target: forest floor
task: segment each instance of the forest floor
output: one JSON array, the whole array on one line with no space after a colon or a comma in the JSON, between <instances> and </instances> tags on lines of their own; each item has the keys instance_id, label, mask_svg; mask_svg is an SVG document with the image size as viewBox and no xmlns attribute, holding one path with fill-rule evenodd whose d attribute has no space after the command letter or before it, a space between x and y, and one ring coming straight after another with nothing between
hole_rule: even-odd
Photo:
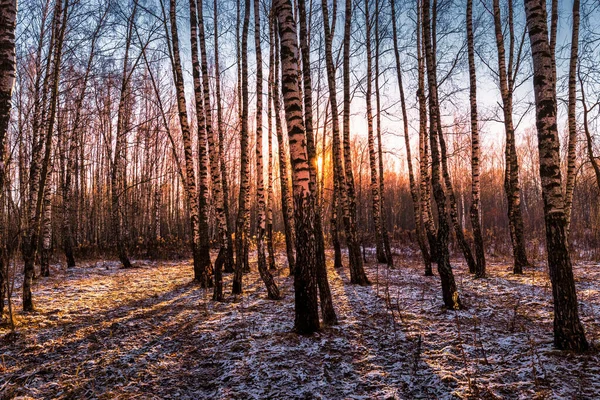
<instances>
[{"instance_id":1,"label":"forest floor","mask_svg":"<svg viewBox=\"0 0 600 400\"><path fill-rule=\"evenodd\" d=\"M189 262L137 262L135 269L125 270L110 262L88 263L67 271L54 267L50 278L39 278L34 286L35 313L18 313L16 333L0 326L0 399L26 395L32 398L169 399L349 399L552 398L587 399L600 398L600 359L597 349L582 355L556 351L552 346L552 316L551 289L543 266L515 277L507 263L489 263L489 278L474 280L461 265L454 269L465 311L443 310L439 277L424 277L419 261L404 263L398 256L395 269L389 271L382 265L366 264L367 273L373 284L365 287L350 285L347 271L328 270L339 323L307 338L293 333L293 280L282 267L275 278L284 296L281 301L269 301L257 271L244 276L245 295L236 297L230 294L231 275L225 275L226 302L210 302L211 292L191 283L192 268ZM576 264L575 271L582 318L589 340L596 346L600 339L600 265ZM14 308L20 309L20 301L14 300ZM284 265L283 255L277 261Z\"/></svg>"}]
</instances>

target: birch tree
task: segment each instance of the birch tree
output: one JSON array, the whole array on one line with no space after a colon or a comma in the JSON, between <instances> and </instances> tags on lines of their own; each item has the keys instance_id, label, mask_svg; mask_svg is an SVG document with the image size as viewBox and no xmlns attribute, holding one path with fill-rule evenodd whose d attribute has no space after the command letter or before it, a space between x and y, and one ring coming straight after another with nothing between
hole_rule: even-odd
<instances>
[{"instance_id":1,"label":"birch tree","mask_svg":"<svg viewBox=\"0 0 600 400\"><path fill-rule=\"evenodd\" d=\"M199 270L199 231L198 200L192 143L188 118L182 69L180 52L179 47L179 39L176 16L176 0L170 0L169 16L171 31L172 63L172 71L176 94L176 98L177 108L184 150L185 167L185 173L184 188L189 207L189 214L192 236L192 249L194 264L194 271Z\"/></svg>"},{"instance_id":2,"label":"birch tree","mask_svg":"<svg viewBox=\"0 0 600 400\"><path fill-rule=\"evenodd\" d=\"M589 346L585 336L584 329L579 317L577 297L566 232L567 222L564 197L562 190L559 141L557 123L556 75L552 72L555 66L553 62L553 48L548 38L546 3L541 0L524 0L528 33L532 52L534 89L536 109L536 124L538 135L538 143L540 174L544 204L544 213L546 228L546 244L548 261L554 304L554 345L559 349L579 351L586 351Z\"/></svg>"},{"instance_id":3,"label":"birch tree","mask_svg":"<svg viewBox=\"0 0 600 400\"><path fill-rule=\"evenodd\" d=\"M423 0L423 33L428 85L429 89L430 143L432 162L432 168L431 172L433 192L438 212L438 224L436 244L437 252L437 267L441 280L444 305L449 308L459 308L461 305L450 263L448 246L449 234L448 212L446 204L447 200L442 181L442 162L439 143L441 131L439 127L439 106L437 92L437 77L436 66L433 49L431 24L433 18L430 9L430 0Z\"/></svg>"},{"instance_id":4,"label":"birch tree","mask_svg":"<svg viewBox=\"0 0 600 400\"><path fill-rule=\"evenodd\" d=\"M294 276L295 304L295 331L301 334L309 334L319 330L319 325L316 276L318 264L321 260L317 253L318 246L315 225L316 211L315 194L311 189L309 160L306 145L306 133L302 110L301 90L299 83L300 74L299 67L299 51L297 41L297 29L290 0L275 0L274 5L278 23L278 29L281 40L281 49L282 83L292 171L297 260Z\"/></svg>"},{"instance_id":5,"label":"birch tree","mask_svg":"<svg viewBox=\"0 0 600 400\"><path fill-rule=\"evenodd\" d=\"M12 102L12 95L16 77L16 62L15 39L17 16L17 0L1 0L0 3L0 199L4 196L8 159L7 148L8 132ZM0 229L0 316L2 314L4 307L5 290L8 278L5 273L6 252L5 245L7 230L3 225ZM4 205L0 203L0 212L3 213L4 209ZM0 214L0 221L4 220Z\"/></svg>"},{"instance_id":6,"label":"birch tree","mask_svg":"<svg viewBox=\"0 0 600 400\"><path fill-rule=\"evenodd\" d=\"M518 63L515 67L515 36L513 18L513 5L512 0L508 0L508 16L509 54L508 67L506 61L504 37L499 0L493 0L493 8L496 43L498 58L498 71L506 136L505 155L505 179L504 183L508 206L508 215L510 235L513 249L514 261L513 273L518 274L523 273L523 268L529 265L525 249L524 232L519 177L519 166L517 157L513 116L513 94L515 82L516 71L518 71ZM520 55L516 56L518 62Z\"/></svg>"},{"instance_id":7,"label":"birch tree","mask_svg":"<svg viewBox=\"0 0 600 400\"><path fill-rule=\"evenodd\" d=\"M257 247L258 267L259 273L267 289L269 299L275 300L280 298L280 292L267 266L265 246L266 220L266 209L264 189L264 178L263 155L262 142L263 144L263 85L262 60L260 16L259 0L254 0L254 30L256 65L256 188L257 216Z\"/></svg>"},{"instance_id":8,"label":"birch tree","mask_svg":"<svg viewBox=\"0 0 600 400\"><path fill-rule=\"evenodd\" d=\"M480 155L477 102L477 84L475 58L475 51L473 21L473 0L467 0L466 11L467 42L468 50L469 76L469 88L471 135L471 162L472 202L470 210L470 215L475 245L476 264L474 272L476 277L485 277L486 272L485 255L481 223L480 196Z\"/></svg>"}]
</instances>

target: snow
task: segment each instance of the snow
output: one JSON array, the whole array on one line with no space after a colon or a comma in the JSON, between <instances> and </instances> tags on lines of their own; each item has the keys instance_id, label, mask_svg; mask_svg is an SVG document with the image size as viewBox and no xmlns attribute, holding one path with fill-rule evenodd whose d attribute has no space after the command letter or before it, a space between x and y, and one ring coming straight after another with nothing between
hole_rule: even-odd
<instances>
[{"instance_id":1,"label":"snow","mask_svg":"<svg viewBox=\"0 0 600 400\"><path fill-rule=\"evenodd\" d=\"M6 326L0 327L0 398L23 396L38 398L261 399L266 398L312 399L515 398L600 398L600 360L596 350L580 355L553 350L551 289L544 266L528 270L521 276L514 276L506 263L489 263L489 278L474 280L461 264L453 268L465 311L446 310L442 307L439 277L424 277L419 262L404 256L396 259L397 269L389 270L383 265L366 264L367 273L373 284L365 287L350 285L348 272L329 269L329 277L339 324L308 337L293 334L293 279L287 275L284 255L276 257L280 267L275 277L284 298L279 301L269 301L257 271L244 276L244 295L235 297L230 294L231 275L225 275L226 302L211 302L212 289L203 289L190 282L192 271L191 263L137 261L137 268L124 271L111 262L92 263L67 271L55 266L50 277L36 280L34 291L37 312L17 315L17 334L11 334ZM582 317L588 339L596 346L600 332L600 265L583 263L574 266ZM15 310L21 307L15 298Z\"/></svg>"}]
</instances>

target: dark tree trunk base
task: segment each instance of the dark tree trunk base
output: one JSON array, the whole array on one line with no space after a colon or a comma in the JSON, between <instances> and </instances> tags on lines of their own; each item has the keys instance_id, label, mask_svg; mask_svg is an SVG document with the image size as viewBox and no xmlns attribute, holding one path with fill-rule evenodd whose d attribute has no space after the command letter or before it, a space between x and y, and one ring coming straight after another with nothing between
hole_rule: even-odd
<instances>
[{"instance_id":1,"label":"dark tree trunk base","mask_svg":"<svg viewBox=\"0 0 600 400\"><path fill-rule=\"evenodd\" d=\"M315 221L314 206L312 196L308 195L305 197L302 194L294 196L295 204L296 239L297 262L294 274L295 304L295 317L294 330L299 334L312 334L320 329L318 309L317 292L317 281L316 277L318 260L317 249L317 244L315 234Z\"/></svg>"}]
</instances>

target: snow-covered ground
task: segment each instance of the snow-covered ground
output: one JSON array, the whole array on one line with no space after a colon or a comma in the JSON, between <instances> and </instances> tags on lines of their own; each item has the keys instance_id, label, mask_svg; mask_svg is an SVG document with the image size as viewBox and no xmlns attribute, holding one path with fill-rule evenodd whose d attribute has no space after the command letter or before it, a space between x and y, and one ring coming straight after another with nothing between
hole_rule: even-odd
<instances>
[{"instance_id":1,"label":"snow-covered ground","mask_svg":"<svg viewBox=\"0 0 600 400\"><path fill-rule=\"evenodd\" d=\"M383 265L367 264L367 272L373 284L366 287L350 286L348 271L328 271L339 323L307 338L293 333L293 281L282 266L275 278L285 297L279 301L266 300L266 292L256 271L244 276L245 295L236 298L230 294L231 276L226 275L226 302L211 302L211 290L202 289L191 283L191 264L138 262L138 269L120 270L115 263L92 263L67 271L52 270L54 276L37 280L34 291L37 312L18 316L17 334L8 334L6 327L0 328L0 399L22 395L34 398L255 399L344 399L547 398L600 399L600 358L597 351L581 355L556 351L552 346L552 309L550 284L543 266L514 277L507 263L488 265L489 279L474 280L461 265L454 270L466 311L443 310L439 278L423 277L420 263L396 258L397 268L389 271ZM589 339L595 346L600 338L600 265L578 264L575 269L582 318ZM284 265L284 256L278 256L278 262ZM21 309L17 298L14 307Z\"/></svg>"}]
</instances>

